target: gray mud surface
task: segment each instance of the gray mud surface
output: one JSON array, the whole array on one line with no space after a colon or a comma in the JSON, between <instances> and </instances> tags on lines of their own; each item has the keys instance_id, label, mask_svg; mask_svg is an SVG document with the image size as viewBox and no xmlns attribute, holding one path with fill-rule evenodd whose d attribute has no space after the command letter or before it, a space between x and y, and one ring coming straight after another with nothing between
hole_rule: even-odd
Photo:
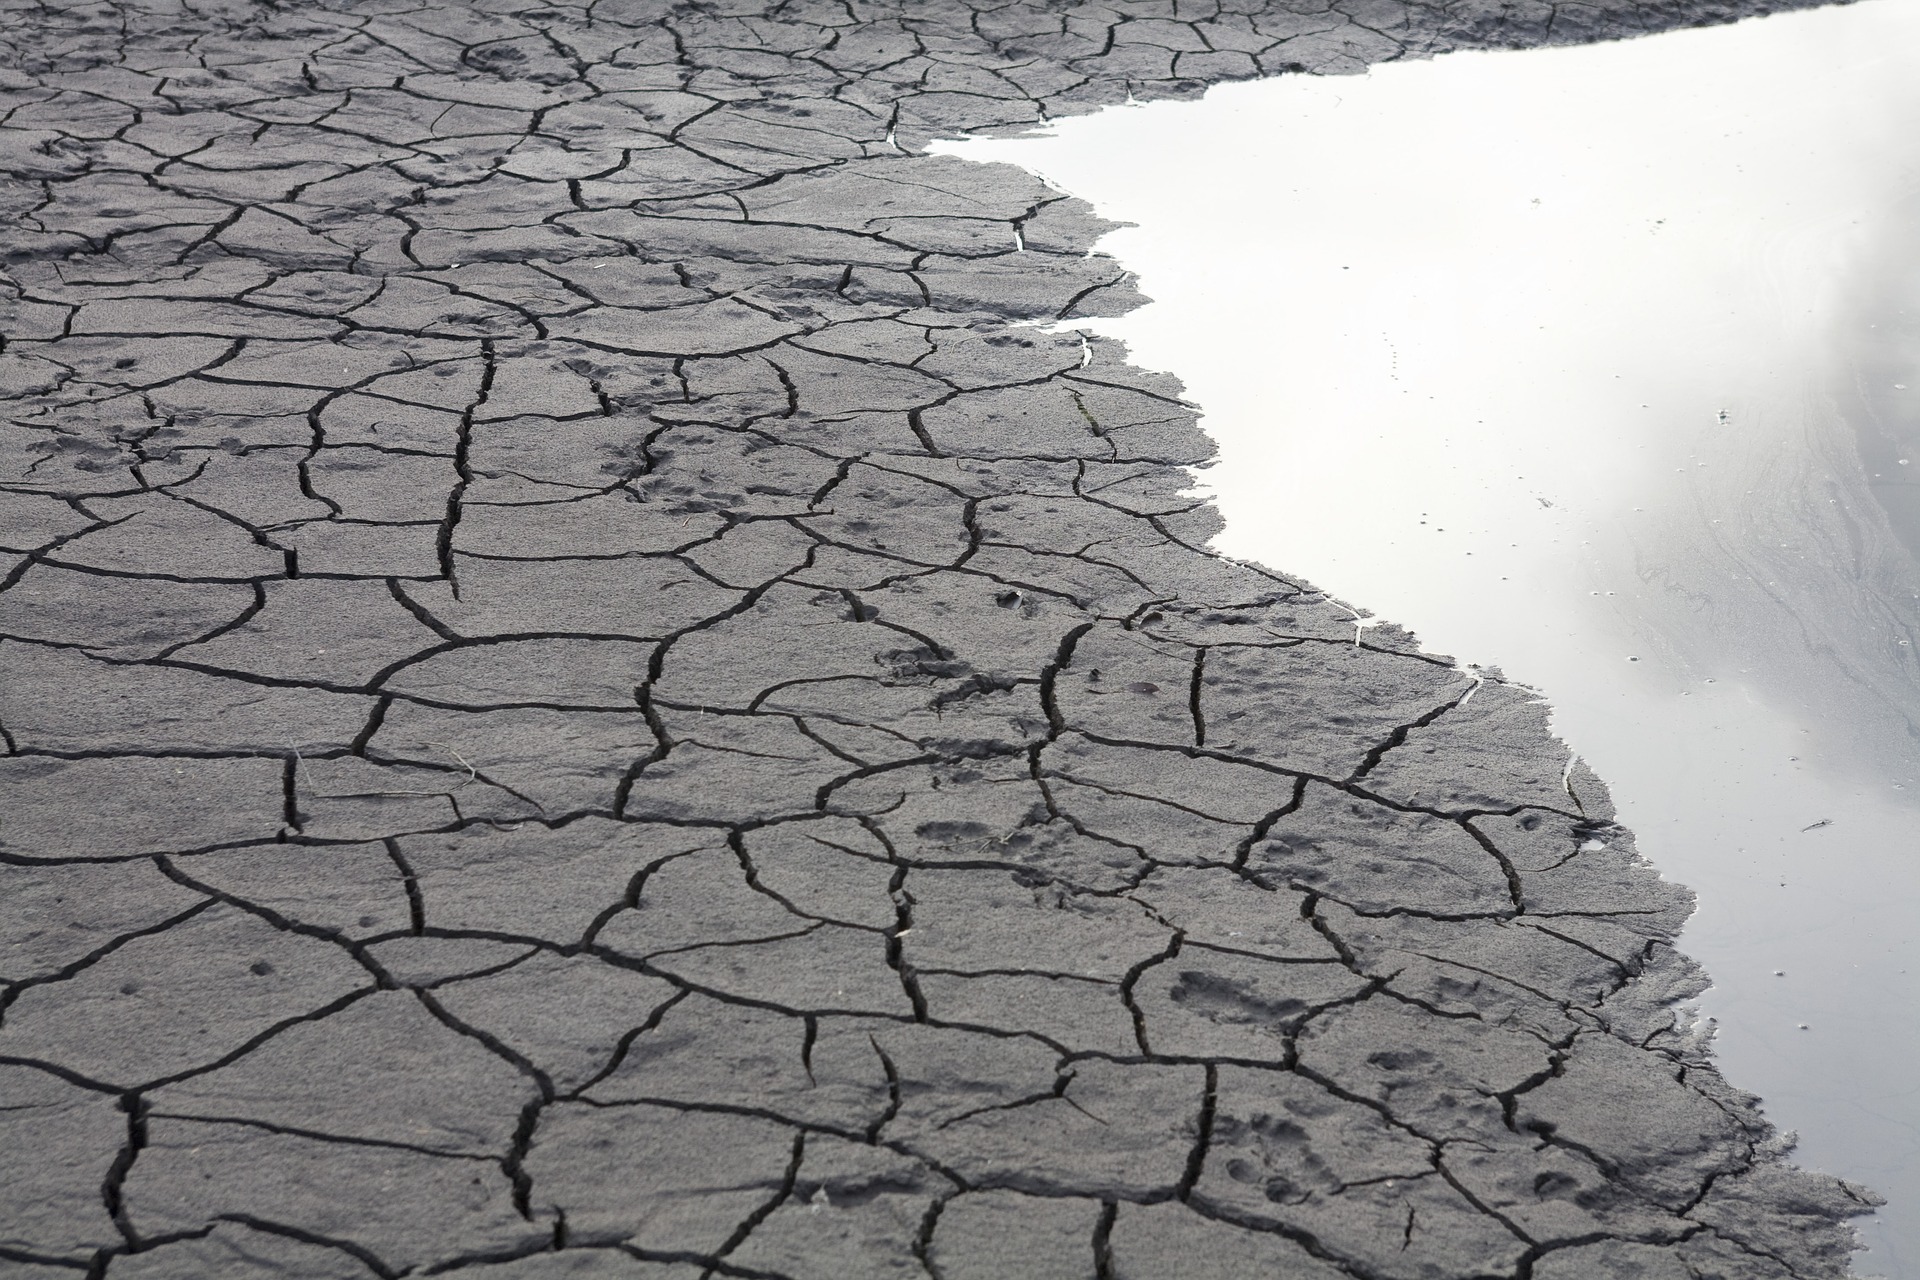
<instances>
[{"instance_id":1,"label":"gray mud surface","mask_svg":"<svg viewBox=\"0 0 1920 1280\"><path fill-rule=\"evenodd\" d=\"M0 1275L158 1280L267 1276L1100 1278L1838 1277L1869 1192L1792 1168L1753 1099L1724 1082L1679 1006L1705 979L1670 947L1691 899L1645 864L1523 690L1467 674L1289 577L1208 554L1216 516L1181 493L1211 450L1173 381L1129 367L1117 347L1026 326L1135 304L1087 209L1015 170L916 154L928 141L1278 71L1336 71L1454 48L1595 39L1738 16L1731 6L995 4L7 4L0 145L9 279L0 464Z\"/></svg>"}]
</instances>

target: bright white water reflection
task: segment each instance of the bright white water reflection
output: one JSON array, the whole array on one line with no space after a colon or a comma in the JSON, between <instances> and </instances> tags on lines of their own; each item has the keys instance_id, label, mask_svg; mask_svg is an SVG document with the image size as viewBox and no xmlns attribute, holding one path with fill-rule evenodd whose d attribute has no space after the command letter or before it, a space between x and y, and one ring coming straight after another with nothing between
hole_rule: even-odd
<instances>
[{"instance_id":1,"label":"bright white water reflection","mask_svg":"<svg viewBox=\"0 0 1920 1280\"><path fill-rule=\"evenodd\" d=\"M1587 48L1449 56L1346 78L1293 78L1216 88L1202 102L1121 109L1063 123L1048 137L961 143L958 155L1025 165L1132 226L1102 244L1139 272L1154 305L1098 328L1126 339L1139 362L1180 375L1222 449L1206 480L1228 521L1219 549L1296 573L1420 632L1430 646L1534 684L1553 701L1558 729L1607 781L1646 854L1701 896L1683 944L1710 969L1723 1067L1801 1137L1800 1160L1875 1186L1894 1201L1868 1228L1867 1272L1920 1273L1920 583L1920 2L1873 0L1857 5Z\"/></svg>"}]
</instances>

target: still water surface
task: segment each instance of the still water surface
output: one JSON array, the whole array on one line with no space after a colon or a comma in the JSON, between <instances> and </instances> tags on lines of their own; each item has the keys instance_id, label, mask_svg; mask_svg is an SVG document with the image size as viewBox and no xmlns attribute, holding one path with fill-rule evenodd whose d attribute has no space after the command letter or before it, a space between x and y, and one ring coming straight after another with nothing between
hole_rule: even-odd
<instances>
[{"instance_id":1,"label":"still water surface","mask_svg":"<svg viewBox=\"0 0 1920 1280\"><path fill-rule=\"evenodd\" d=\"M1643 852L1701 898L1681 945L1709 968L1723 1069L1801 1139L1798 1160L1873 1186L1893 1201L1867 1228L1862 1273L1920 1277L1920 330L1920 0L1865 3L1585 48L1458 54L1335 78L1295 77L1215 88L1200 102L1125 108L1060 123L1049 136L952 144L955 154L1025 166L1130 226L1101 244L1139 273L1153 305L1097 327L1128 342L1136 362L1180 375L1222 451L1201 478L1227 518L1219 550L1295 573L1417 631L1430 648L1502 670L1544 692L1562 737L1607 780Z\"/></svg>"}]
</instances>

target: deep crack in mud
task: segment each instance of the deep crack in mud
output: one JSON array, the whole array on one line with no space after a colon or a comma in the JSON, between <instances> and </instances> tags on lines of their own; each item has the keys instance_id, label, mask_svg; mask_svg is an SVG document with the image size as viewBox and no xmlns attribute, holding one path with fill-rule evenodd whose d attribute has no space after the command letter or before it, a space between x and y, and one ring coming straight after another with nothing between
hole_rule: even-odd
<instances>
[{"instance_id":1,"label":"deep crack in mud","mask_svg":"<svg viewBox=\"0 0 1920 1280\"><path fill-rule=\"evenodd\" d=\"M1131 368L1115 346L1025 324L1121 311L1137 301L1085 208L1016 171L919 154L930 140L1266 73L1339 70L1452 48L1592 39L1738 15L1723 5L1292 9L1142 4L94 5L11 7L4 133L10 286L0 556L0 909L9 941L0 1010L0 1260L16 1276L1014 1276L1839 1276L1866 1191L1792 1169L1753 1100L1723 1082L1677 1007L1703 980L1670 946L1691 901L1647 866L1523 690L1469 676L1286 576L1209 555L1215 514L1182 494L1210 447L1172 381Z\"/></svg>"}]
</instances>

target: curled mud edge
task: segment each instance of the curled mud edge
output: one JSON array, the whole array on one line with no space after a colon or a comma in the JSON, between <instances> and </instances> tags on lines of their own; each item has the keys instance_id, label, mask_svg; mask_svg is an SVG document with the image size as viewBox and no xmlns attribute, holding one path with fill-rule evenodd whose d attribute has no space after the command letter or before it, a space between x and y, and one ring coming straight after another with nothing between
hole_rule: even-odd
<instances>
[{"instance_id":1,"label":"curled mud edge","mask_svg":"<svg viewBox=\"0 0 1920 1280\"><path fill-rule=\"evenodd\" d=\"M1561 10L1178 13L1167 7L772 6L174 8L167 5L18 10L8 36L8 422L0 452L0 910L9 942L0 1008L0 1255L10 1276L640 1276L1356 1276L1841 1276L1865 1190L1793 1169L1753 1099L1724 1083L1679 1006L1704 980L1670 945L1691 900L1645 865L1525 689L1461 670L1289 577L1206 553L1218 519L1183 493L1210 447L1172 381L1129 367L1112 343L1021 327L1135 305L1086 208L1013 170L920 154L929 141L1267 73L1341 70L1453 48L1595 39L1735 16L1719 5Z\"/></svg>"}]
</instances>

